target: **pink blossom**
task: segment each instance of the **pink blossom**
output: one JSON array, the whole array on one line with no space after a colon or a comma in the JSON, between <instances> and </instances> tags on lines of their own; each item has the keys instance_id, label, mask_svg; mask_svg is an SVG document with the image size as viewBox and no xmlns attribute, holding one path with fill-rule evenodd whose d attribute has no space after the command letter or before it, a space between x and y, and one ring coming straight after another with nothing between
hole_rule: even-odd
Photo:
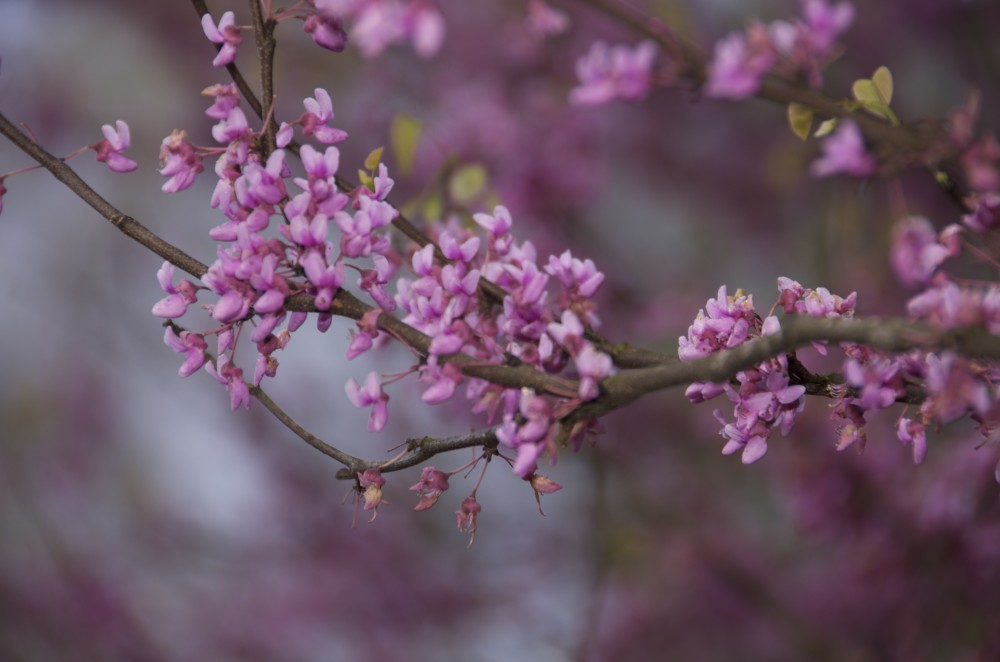
<instances>
[{"instance_id":1,"label":"pink blossom","mask_svg":"<svg viewBox=\"0 0 1000 662\"><path fill-rule=\"evenodd\" d=\"M377 509L383 502L383 492L382 488L385 483L385 479L381 476L379 468L371 468L357 474L359 487L363 489L363 494L364 510L374 510L370 521L374 521L377 515Z\"/></svg>"},{"instance_id":2,"label":"pink blossom","mask_svg":"<svg viewBox=\"0 0 1000 662\"><path fill-rule=\"evenodd\" d=\"M173 265L166 260L156 274L161 288L169 295L154 305L152 312L155 316L171 319L183 316L186 312L188 306L197 301L197 286L187 280L182 280L179 286L175 287L172 282L174 270Z\"/></svg>"},{"instance_id":3,"label":"pink blossom","mask_svg":"<svg viewBox=\"0 0 1000 662\"><path fill-rule=\"evenodd\" d=\"M347 34L341 21L336 19L330 19L320 14L316 13L306 18L303 27L304 31L310 35L315 43L321 47L336 52L343 52L347 42Z\"/></svg>"},{"instance_id":4,"label":"pink blossom","mask_svg":"<svg viewBox=\"0 0 1000 662\"><path fill-rule=\"evenodd\" d=\"M177 373L182 377L191 375L204 365L206 361L205 351L208 347L203 335L181 330L180 335L175 334L173 326L167 326L164 337L164 343L174 351L185 355L185 360Z\"/></svg>"},{"instance_id":5,"label":"pink blossom","mask_svg":"<svg viewBox=\"0 0 1000 662\"><path fill-rule=\"evenodd\" d=\"M191 186L198 174L204 171L204 166L194 147L186 140L186 132L176 129L162 141L160 151L160 175L171 178L161 187L164 192L178 192Z\"/></svg>"},{"instance_id":6,"label":"pink blossom","mask_svg":"<svg viewBox=\"0 0 1000 662\"><path fill-rule=\"evenodd\" d=\"M890 257L892 266L898 278L904 285L911 286L923 285L928 283L937 267L947 258L958 253L940 243L931 223L926 218L911 216L899 221L894 231Z\"/></svg>"},{"instance_id":7,"label":"pink blossom","mask_svg":"<svg viewBox=\"0 0 1000 662\"><path fill-rule=\"evenodd\" d=\"M308 136L312 136L318 141L324 144L333 144L341 142L348 137L346 132L326 125L334 116L331 99L328 93L323 88L315 88L314 93L315 97L306 98L303 103L306 111L298 121L303 127L303 133Z\"/></svg>"},{"instance_id":8,"label":"pink blossom","mask_svg":"<svg viewBox=\"0 0 1000 662\"><path fill-rule=\"evenodd\" d=\"M91 147L96 151L96 160L105 163L111 171L121 173L134 171L138 167L137 163L121 153L130 147L130 134L128 125L123 120L117 120L114 128L107 124L102 126L102 132L105 138Z\"/></svg>"},{"instance_id":9,"label":"pink blossom","mask_svg":"<svg viewBox=\"0 0 1000 662\"><path fill-rule=\"evenodd\" d=\"M708 70L708 78L704 91L706 96L716 98L743 99L757 92L764 75L774 66L775 54L765 29L760 23L754 23L747 29L747 35L737 32L732 32L716 44Z\"/></svg>"},{"instance_id":10,"label":"pink blossom","mask_svg":"<svg viewBox=\"0 0 1000 662\"><path fill-rule=\"evenodd\" d=\"M856 177L868 177L877 171L877 163L873 157L865 151L864 139L858 126L853 120L842 120L834 133L823 140L821 144L822 156L813 162L810 167L810 173L816 177L825 177L839 172Z\"/></svg>"},{"instance_id":11,"label":"pink blossom","mask_svg":"<svg viewBox=\"0 0 1000 662\"><path fill-rule=\"evenodd\" d=\"M632 100L638 100L646 97L652 82L652 65L657 53L657 47L654 42L647 40L632 48L626 45L608 47L606 43L598 41L592 45L590 51L576 62L576 72L581 84L570 91L570 102L577 105L600 105L617 98Z\"/></svg>"},{"instance_id":12,"label":"pink blossom","mask_svg":"<svg viewBox=\"0 0 1000 662\"><path fill-rule=\"evenodd\" d=\"M897 435L901 442L912 446L913 460L915 464L921 464L925 458L927 451L926 426L922 423L912 421L908 418L902 418L898 421L897 428Z\"/></svg>"},{"instance_id":13,"label":"pink blossom","mask_svg":"<svg viewBox=\"0 0 1000 662\"><path fill-rule=\"evenodd\" d=\"M466 533L470 533L470 538L469 547L473 544L477 527L478 517L481 511L481 506L476 499L475 495L471 495L463 500L460 509L456 511L457 519L457 525L460 532Z\"/></svg>"},{"instance_id":14,"label":"pink blossom","mask_svg":"<svg viewBox=\"0 0 1000 662\"><path fill-rule=\"evenodd\" d=\"M218 24L214 23L210 14L205 14L202 18L202 25L205 35L211 42L222 45L212 64L216 67L226 66L235 60L237 48L242 43L242 37L239 26L235 26L235 14L231 11L227 11L222 16Z\"/></svg>"},{"instance_id":15,"label":"pink blossom","mask_svg":"<svg viewBox=\"0 0 1000 662\"><path fill-rule=\"evenodd\" d=\"M435 504L442 493L448 489L449 485L449 475L431 466L428 466L423 468L419 482L409 488L412 491L417 491L420 499L414 509L416 511L422 511L431 507Z\"/></svg>"},{"instance_id":16,"label":"pink blossom","mask_svg":"<svg viewBox=\"0 0 1000 662\"><path fill-rule=\"evenodd\" d=\"M383 390L378 374L370 371L362 388L354 378L349 379L345 387L347 396L356 407L362 408L371 406L372 408L368 425L369 432L377 432L382 430L387 422L388 412L387 404L390 397Z\"/></svg>"}]
</instances>

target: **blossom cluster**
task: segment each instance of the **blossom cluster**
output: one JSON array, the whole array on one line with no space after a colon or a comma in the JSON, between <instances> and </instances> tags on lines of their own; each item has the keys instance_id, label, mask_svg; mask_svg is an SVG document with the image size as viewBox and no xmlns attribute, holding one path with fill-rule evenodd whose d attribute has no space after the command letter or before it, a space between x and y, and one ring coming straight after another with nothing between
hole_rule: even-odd
<instances>
[{"instance_id":1,"label":"blossom cluster","mask_svg":"<svg viewBox=\"0 0 1000 662\"><path fill-rule=\"evenodd\" d=\"M912 447L914 462L921 463L927 453L926 428L943 425L967 415L979 422L984 438L994 439L1000 418L1000 406L995 385L1000 375L996 368L949 351L931 352L916 350L900 355L885 354L859 344L843 342L844 362L832 415L839 420L836 449L865 448L867 414L901 403L919 403L917 416L900 415L895 425L899 441ZM689 386L685 394L693 404L725 394L733 404L733 421L728 421L717 408L713 414L723 426L720 434L726 439L723 454L741 453L745 464L756 462L767 452L767 439L776 428L786 436L805 403L806 384L789 373L790 361L800 361L796 355L782 354L741 372L724 384L698 382ZM680 360L694 360L780 331L780 320L772 315L762 319L754 310L752 296L739 293L730 297L724 285L699 313L686 336L679 339ZM916 320L947 328L973 325L1000 332L1000 288L967 290L944 278L937 278L935 283L909 302L908 313ZM786 313L828 318L851 318L855 312L856 293L842 299L823 288L809 289L786 277L778 278L779 298L775 305ZM911 394L915 388L922 394L915 401ZM825 355L826 345L814 344Z\"/></svg>"},{"instance_id":2,"label":"blossom cluster","mask_svg":"<svg viewBox=\"0 0 1000 662\"><path fill-rule=\"evenodd\" d=\"M473 412L485 414L499 441L515 455L507 460L538 495L560 487L537 472L537 460L547 452L554 460L560 418L574 407L599 395L599 381L613 371L612 360L585 338L586 331L600 326L594 298L605 277L590 259L581 260L568 251L541 260L531 241L517 242L511 233L512 217L504 206L473 215L469 226L452 217L429 229L431 243L404 248L388 234L399 213L386 199L395 185L384 163L372 168L370 184L343 191L337 184L341 156L337 146L348 134L332 125L334 114L330 94L318 87L304 102L301 117L279 123L273 152L265 151L264 129L251 128L235 84L218 84L205 89L215 146L202 147L189 143L186 132L175 130L162 141L160 153L164 192L178 192L190 187L212 157L217 179L210 203L225 219L207 233L218 243L216 259L199 282L175 279L172 265L165 263L156 275L166 296L154 305L153 314L168 320L164 342L184 357L179 373L186 377L203 367L228 390L232 409L250 406L250 389L278 372L277 350L285 349L308 313L285 310L289 296L312 295L319 330L330 328L332 303L342 288L356 286L374 305L356 324L345 354L352 360L387 339L379 316L399 314L403 322L430 339L417 366L401 376L417 373L424 403L437 404L453 398L462 383ZM537 392L465 377L456 356L479 365L527 365L540 373L570 377L552 382L571 386ZM344 391L355 407L370 409L369 431L384 429L390 412L386 386L402 376L385 380L373 371L362 382L350 377ZM417 486L420 510L430 507L447 487L447 475L432 469ZM238 46L233 18L226 14L217 26L206 16L205 36L226 48ZM212 319L211 329L200 333L184 329L173 322L206 296L202 307ZM384 479L375 470L358 475L366 509L378 508ZM249 381L235 359L237 347L244 334L256 347L257 361ZM459 528L474 532L478 507L473 496L459 513ZM296 150L302 167L293 167L290 147L297 131L302 139ZM316 10L331 11L335 3L316 1ZM405 265L413 275L396 278L396 271ZM591 428L577 425L576 438ZM352 3L355 9L379 3Z\"/></svg>"}]
</instances>

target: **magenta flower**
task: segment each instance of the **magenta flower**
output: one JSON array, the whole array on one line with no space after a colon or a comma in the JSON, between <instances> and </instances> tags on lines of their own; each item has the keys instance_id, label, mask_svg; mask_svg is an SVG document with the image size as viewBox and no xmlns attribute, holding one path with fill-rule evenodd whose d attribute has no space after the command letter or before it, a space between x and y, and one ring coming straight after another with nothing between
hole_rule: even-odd
<instances>
[{"instance_id":1,"label":"magenta flower","mask_svg":"<svg viewBox=\"0 0 1000 662\"><path fill-rule=\"evenodd\" d=\"M822 156L813 162L810 167L810 173L815 177L825 177L833 174L842 173L856 177L868 177L877 171L877 161L866 152L862 134L855 121L843 119L834 133L823 140L821 144Z\"/></svg>"},{"instance_id":2,"label":"magenta flower","mask_svg":"<svg viewBox=\"0 0 1000 662\"><path fill-rule=\"evenodd\" d=\"M473 544L477 526L478 517L481 511L481 506L476 499L474 494L466 498L462 503L460 509L456 511L457 519L457 526L460 532L467 533L471 533L470 538L469 547Z\"/></svg>"},{"instance_id":3,"label":"magenta flower","mask_svg":"<svg viewBox=\"0 0 1000 662\"><path fill-rule=\"evenodd\" d=\"M803 16L808 38L815 52L824 55L830 51L835 41L850 25L854 19L855 11L853 5L846 1L831 5L824 0L805 0L803 7Z\"/></svg>"},{"instance_id":4,"label":"magenta flower","mask_svg":"<svg viewBox=\"0 0 1000 662\"><path fill-rule=\"evenodd\" d=\"M168 293L168 296L156 303L151 312L156 316L169 319L174 319L185 314L188 306L197 301L197 286L187 280L182 280L179 286L175 287L172 282L174 271L173 264L165 261L157 273L158 282L163 290Z\"/></svg>"},{"instance_id":5,"label":"magenta flower","mask_svg":"<svg viewBox=\"0 0 1000 662\"><path fill-rule=\"evenodd\" d=\"M408 489L412 491L417 491L420 498L419 502L414 508L415 511L423 511L433 506L437 501L441 494L449 488L449 475L430 466L423 468L421 475L420 481Z\"/></svg>"},{"instance_id":6,"label":"magenta flower","mask_svg":"<svg viewBox=\"0 0 1000 662\"><path fill-rule=\"evenodd\" d=\"M750 96L756 92L765 74L774 66L775 54L764 27L757 22L748 27L747 35L737 32L731 33L715 44L712 60L709 65L707 82L704 89L705 96L716 98L743 99Z\"/></svg>"},{"instance_id":7,"label":"magenta flower","mask_svg":"<svg viewBox=\"0 0 1000 662\"><path fill-rule=\"evenodd\" d=\"M161 167L158 172L162 175L171 178L161 187L164 192L178 192L191 186L198 174L204 171L204 166L194 147L186 140L186 132L176 129L162 141L160 151L160 161Z\"/></svg>"},{"instance_id":8,"label":"magenta flower","mask_svg":"<svg viewBox=\"0 0 1000 662\"><path fill-rule=\"evenodd\" d=\"M388 412L387 404L390 397L383 390L378 374L370 371L362 388L353 377L346 384L345 389L348 397L356 407L363 408L371 406L372 408L368 425L369 432L376 432L381 431L387 422Z\"/></svg>"},{"instance_id":9,"label":"magenta flower","mask_svg":"<svg viewBox=\"0 0 1000 662\"><path fill-rule=\"evenodd\" d=\"M314 90L315 97L306 98L303 103L306 111L297 122L302 124L305 135L314 137L318 141L324 144L333 144L341 142L347 138L348 134L341 130L326 125L334 117L332 102L328 93L321 87Z\"/></svg>"},{"instance_id":10,"label":"magenta flower","mask_svg":"<svg viewBox=\"0 0 1000 662\"><path fill-rule=\"evenodd\" d=\"M596 398L599 394L599 381L613 372L613 364L610 356L596 350L590 343L586 343L582 349L576 356L574 362L580 378L579 395L582 400L590 400Z\"/></svg>"},{"instance_id":11,"label":"magenta flower","mask_svg":"<svg viewBox=\"0 0 1000 662\"><path fill-rule=\"evenodd\" d=\"M943 261L957 253L940 243L931 223L926 218L911 216L900 221L894 231L890 257L892 266L900 282L911 287L929 283L934 272Z\"/></svg>"},{"instance_id":12,"label":"magenta flower","mask_svg":"<svg viewBox=\"0 0 1000 662\"><path fill-rule=\"evenodd\" d=\"M359 486L363 489L364 510L373 510L373 514L370 521L374 521L377 515L377 508L383 501L383 493L382 488L385 483L385 479L381 476L378 468L366 469L363 473L358 473Z\"/></svg>"},{"instance_id":13,"label":"magenta flower","mask_svg":"<svg viewBox=\"0 0 1000 662\"><path fill-rule=\"evenodd\" d=\"M128 125L123 120L117 120L115 126L107 125L102 126L103 139L91 147L97 152L96 160L104 163L114 172L122 173L134 171L138 164L121 153L130 147L130 134Z\"/></svg>"},{"instance_id":14,"label":"magenta flower","mask_svg":"<svg viewBox=\"0 0 1000 662\"><path fill-rule=\"evenodd\" d=\"M603 42L595 42L588 53L577 60L576 71L580 84L570 92L570 102L577 105L600 105L617 98L632 100L640 100L646 96L652 83L652 65L657 53L657 48L654 42L647 40L632 48L626 45L619 45L610 48Z\"/></svg>"},{"instance_id":15,"label":"magenta flower","mask_svg":"<svg viewBox=\"0 0 1000 662\"><path fill-rule=\"evenodd\" d=\"M327 310L331 304L333 298L342 285L345 279L345 270L343 261L338 260L331 266L328 261L331 250L328 244L324 255L318 247L309 249L304 255L299 258L299 265L302 266L310 282L317 290L315 305L320 310Z\"/></svg>"},{"instance_id":16,"label":"magenta flower","mask_svg":"<svg viewBox=\"0 0 1000 662\"><path fill-rule=\"evenodd\" d=\"M202 18L202 25L205 35L211 42L222 45L212 64L216 67L226 66L235 60L237 48L242 42L239 26L235 26L235 14L231 11L227 11L222 16L218 24L214 23L210 14L205 14Z\"/></svg>"},{"instance_id":17,"label":"magenta flower","mask_svg":"<svg viewBox=\"0 0 1000 662\"><path fill-rule=\"evenodd\" d=\"M925 458L927 451L926 426L922 423L912 421L908 418L902 418L898 421L897 428L897 435L901 442L912 446L913 460L915 464L921 464Z\"/></svg>"},{"instance_id":18,"label":"magenta flower","mask_svg":"<svg viewBox=\"0 0 1000 662\"><path fill-rule=\"evenodd\" d=\"M213 126L211 132L214 139L221 144L227 144L248 135L250 130L246 116L240 108L234 106L220 122Z\"/></svg>"},{"instance_id":19,"label":"magenta flower","mask_svg":"<svg viewBox=\"0 0 1000 662\"><path fill-rule=\"evenodd\" d=\"M185 355L185 359L178 373L182 378L191 375L203 366L206 361L205 351L208 347L203 335L186 331L182 331L178 337L172 326L168 326L164 336L164 343L174 351Z\"/></svg>"},{"instance_id":20,"label":"magenta flower","mask_svg":"<svg viewBox=\"0 0 1000 662\"><path fill-rule=\"evenodd\" d=\"M241 368L233 364L229 355L223 354L218 357L215 363L209 362L205 363L205 369L218 381L225 386L230 395L231 410L235 410L241 406L249 410L250 402L249 388L243 378L243 372Z\"/></svg>"},{"instance_id":21,"label":"magenta flower","mask_svg":"<svg viewBox=\"0 0 1000 662\"><path fill-rule=\"evenodd\" d=\"M328 18L318 13L309 16L305 21L303 27L304 31L309 34L315 43L321 47L334 52L342 52L346 45L348 37L341 20Z\"/></svg>"}]
</instances>

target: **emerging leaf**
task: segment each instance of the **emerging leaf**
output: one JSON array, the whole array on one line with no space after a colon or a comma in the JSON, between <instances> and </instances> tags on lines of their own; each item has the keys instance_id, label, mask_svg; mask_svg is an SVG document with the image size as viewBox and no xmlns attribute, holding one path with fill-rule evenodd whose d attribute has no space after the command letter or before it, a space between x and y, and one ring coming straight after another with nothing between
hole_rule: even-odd
<instances>
[{"instance_id":1,"label":"emerging leaf","mask_svg":"<svg viewBox=\"0 0 1000 662\"><path fill-rule=\"evenodd\" d=\"M831 118L821 123L814 134L817 138L825 136L833 132L838 123L838 118Z\"/></svg>"},{"instance_id":2,"label":"emerging leaf","mask_svg":"<svg viewBox=\"0 0 1000 662\"><path fill-rule=\"evenodd\" d=\"M364 162L365 168L371 172L375 172L380 162L384 148L382 147L378 147L368 154Z\"/></svg>"},{"instance_id":3,"label":"emerging leaf","mask_svg":"<svg viewBox=\"0 0 1000 662\"><path fill-rule=\"evenodd\" d=\"M789 104L787 111L789 124L792 132L802 140L806 140L808 138L812 125L814 113L812 109L806 106L794 102Z\"/></svg>"}]
</instances>

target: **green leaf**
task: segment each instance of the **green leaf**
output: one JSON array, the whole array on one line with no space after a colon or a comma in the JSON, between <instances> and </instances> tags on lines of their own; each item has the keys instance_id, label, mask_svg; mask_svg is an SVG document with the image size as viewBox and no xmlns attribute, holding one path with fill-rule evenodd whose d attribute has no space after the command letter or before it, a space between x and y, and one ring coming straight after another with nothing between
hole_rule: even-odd
<instances>
[{"instance_id":1,"label":"green leaf","mask_svg":"<svg viewBox=\"0 0 1000 662\"><path fill-rule=\"evenodd\" d=\"M374 191L374 179L367 171L359 169L358 174L359 180L362 185Z\"/></svg>"},{"instance_id":2,"label":"green leaf","mask_svg":"<svg viewBox=\"0 0 1000 662\"><path fill-rule=\"evenodd\" d=\"M485 190L488 179L487 171L483 165L474 163L460 166L453 172L449 181L449 193L452 200L460 204L468 204L476 200Z\"/></svg>"},{"instance_id":3,"label":"green leaf","mask_svg":"<svg viewBox=\"0 0 1000 662\"><path fill-rule=\"evenodd\" d=\"M380 162L384 148L382 147L378 147L368 154L364 162L365 168L371 172L375 172Z\"/></svg>"},{"instance_id":4,"label":"green leaf","mask_svg":"<svg viewBox=\"0 0 1000 662\"><path fill-rule=\"evenodd\" d=\"M874 85L875 89L883 103L887 106L891 104L893 93L893 79L890 70L885 66L880 66L874 73L871 79Z\"/></svg>"},{"instance_id":5,"label":"green leaf","mask_svg":"<svg viewBox=\"0 0 1000 662\"><path fill-rule=\"evenodd\" d=\"M836 127L838 122L838 118L831 118L821 123L814 134L817 138L825 136L833 132Z\"/></svg>"},{"instance_id":6,"label":"green leaf","mask_svg":"<svg viewBox=\"0 0 1000 662\"><path fill-rule=\"evenodd\" d=\"M881 66L874 73L871 79L859 79L852 84L852 92L856 100L870 113L887 119L896 126L900 123L893 112L889 107L893 94L893 79L890 71L886 66Z\"/></svg>"},{"instance_id":7,"label":"green leaf","mask_svg":"<svg viewBox=\"0 0 1000 662\"><path fill-rule=\"evenodd\" d=\"M812 125L814 113L812 109L806 106L793 102L788 105L788 119L790 127L794 134L802 140L806 140L808 138Z\"/></svg>"},{"instance_id":8,"label":"green leaf","mask_svg":"<svg viewBox=\"0 0 1000 662\"><path fill-rule=\"evenodd\" d=\"M402 174L408 174L412 169L417 147L422 133L422 124L416 119L408 115L400 114L394 118L390 127L390 144L394 158L399 167Z\"/></svg>"}]
</instances>

